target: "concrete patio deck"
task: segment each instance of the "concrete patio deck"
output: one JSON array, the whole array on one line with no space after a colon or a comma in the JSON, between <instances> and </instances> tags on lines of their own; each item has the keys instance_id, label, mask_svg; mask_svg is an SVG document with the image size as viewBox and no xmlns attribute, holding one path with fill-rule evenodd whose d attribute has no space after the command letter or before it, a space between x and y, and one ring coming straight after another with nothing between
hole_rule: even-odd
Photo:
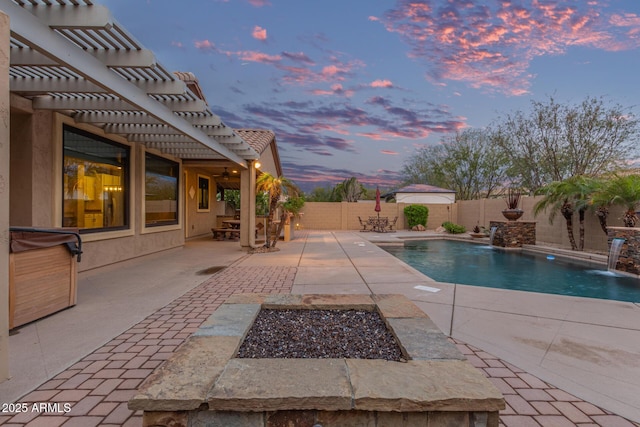
<instances>
[{"instance_id":1,"label":"concrete patio deck","mask_svg":"<svg viewBox=\"0 0 640 427\"><path fill-rule=\"evenodd\" d=\"M190 241L184 248L81 274L77 306L19 329L9 340L11 379L0 384L0 403L70 403L70 411L33 410L14 415L0 412L0 424L38 426L142 425L140 415L127 409L126 403L138 385L178 347L229 295L240 292L297 293L403 293L427 312L445 334L450 335L475 366L481 369L504 394L508 407L500 416L504 426L562 426L567 425L640 426L640 306L636 304L500 290L435 282L390 255L370 241L402 242L401 237L416 236L415 232L381 234L350 232L299 232L290 243L279 242L280 252L248 255L234 242L212 241L209 237ZM214 275L203 271L216 266L228 267ZM428 288L441 289L431 293Z\"/></svg>"}]
</instances>

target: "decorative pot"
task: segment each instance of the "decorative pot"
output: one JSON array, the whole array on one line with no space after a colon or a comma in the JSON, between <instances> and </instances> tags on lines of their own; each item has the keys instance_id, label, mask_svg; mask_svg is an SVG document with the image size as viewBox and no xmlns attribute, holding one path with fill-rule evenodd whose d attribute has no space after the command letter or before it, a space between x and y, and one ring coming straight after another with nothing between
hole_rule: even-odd
<instances>
[{"instance_id":1,"label":"decorative pot","mask_svg":"<svg viewBox=\"0 0 640 427\"><path fill-rule=\"evenodd\" d=\"M510 221L514 221L518 219L523 215L524 211L520 209L506 209L502 211L502 213L505 218Z\"/></svg>"},{"instance_id":2,"label":"decorative pot","mask_svg":"<svg viewBox=\"0 0 640 427\"><path fill-rule=\"evenodd\" d=\"M470 233L469 233L472 238L480 238L489 237L484 233L480 233L472 232Z\"/></svg>"}]
</instances>

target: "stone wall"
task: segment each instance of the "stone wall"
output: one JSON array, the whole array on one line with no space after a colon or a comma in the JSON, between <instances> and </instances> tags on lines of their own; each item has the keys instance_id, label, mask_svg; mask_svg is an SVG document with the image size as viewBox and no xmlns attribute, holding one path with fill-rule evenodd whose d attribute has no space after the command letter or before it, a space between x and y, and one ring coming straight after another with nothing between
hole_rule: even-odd
<instances>
[{"instance_id":1,"label":"stone wall","mask_svg":"<svg viewBox=\"0 0 640 427\"><path fill-rule=\"evenodd\" d=\"M640 275L640 228L612 227L608 227L608 245L611 249L611 243L613 239L618 238L624 239L615 269L621 271L637 275Z\"/></svg>"},{"instance_id":2,"label":"stone wall","mask_svg":"<svg viewBox=\"0 0 640 427\"><path fill-rule=\"evenodd\" d=\"M530 245L536 245L536 222L522 221L490 221L490 229L495 226L496 230L492 243L495 246L510 248L517 248L522 247L523 244Z\"/></svg>"}]
</instances>

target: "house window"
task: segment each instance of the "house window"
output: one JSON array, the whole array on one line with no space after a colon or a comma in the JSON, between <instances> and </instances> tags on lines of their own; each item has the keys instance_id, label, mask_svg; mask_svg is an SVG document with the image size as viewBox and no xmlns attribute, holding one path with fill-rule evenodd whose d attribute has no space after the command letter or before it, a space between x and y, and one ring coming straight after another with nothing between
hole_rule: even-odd
<instances>
[{"instance_id":1,"label":"house window","mask_svg":"<svg viewBox=\"0 0 640 427\"><path fill-rule=\"evenodd\" d=\"M198 205L197 212L209 212L210 210L209 202L210 198L210 180L207 176L198 175Z\"/></svg>"},{"instance_id":2,"label":"house window","mask_svg":"<svg viewBox=\"0 0 640 427\"><path fill-rule=\"evenodd\" d=\"M175 162L147 153L145 157L145 225L148 227L178 224L178 188L179 164Z\"/></svg>"},{"instance_id":3,"label":"house window","mask_svg":"<svg viewBox=\"0 0 640 427\"><path fill-rule=\"evenodd\" d=\"M63 127L63 227L78 227L82 233L111 230L129 229L128 215L129 147L68 126Z\"/></svg>"}]
</instances>

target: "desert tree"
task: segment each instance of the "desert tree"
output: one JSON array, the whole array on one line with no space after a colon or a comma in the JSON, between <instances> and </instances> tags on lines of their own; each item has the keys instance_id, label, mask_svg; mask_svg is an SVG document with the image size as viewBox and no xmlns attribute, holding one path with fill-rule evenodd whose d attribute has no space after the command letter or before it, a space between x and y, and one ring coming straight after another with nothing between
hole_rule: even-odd
<instances>
[{"instance_id":1,"label":"desert tree","mask_svg":"<svg viewBox=\"0 0 640 427\"><path fill-rule=\"evenodd\" d=\"M546 102L533 101L529 112L517 111L500 118L493 126L496 130L495 142L507 158L509 163L508 174L520 187L525 188L534 193L550 182L559 182L575 176L597 176L616 169L625 161L636 157L638 152L638 121L631 111L626 110L620 105L609 105L601 98L588 97L578 104L560 104L551 96Z\"/></svg>"},{"instance_id":2,"label":"desert tree","mask_svg":"<svg viewBox=\"0 0 640 427\"><path fill-rule=\"evenodd\" d=\"M445 137L440 144L422 147L404 164L401 172L407 184L428 184L450 189L456 191L456 198L462 200L477 199L483 197L490 197L503 188L506 177L507 164L505 155L494 145L494 134L488 129L467 129Z\"/></svg>"},{"instance_id":3,"label":"desert tree","mask_svg":"<svg viewBox=\"0 0 640 427\"><path fill-rule=\"evenodd\" d=\"M366 191L363 185L358 181L356 177L351 177L346 179L334 187L334 192L338 201L352 202L356 202L364 195Z\"/></svg>"}]
</instances>

